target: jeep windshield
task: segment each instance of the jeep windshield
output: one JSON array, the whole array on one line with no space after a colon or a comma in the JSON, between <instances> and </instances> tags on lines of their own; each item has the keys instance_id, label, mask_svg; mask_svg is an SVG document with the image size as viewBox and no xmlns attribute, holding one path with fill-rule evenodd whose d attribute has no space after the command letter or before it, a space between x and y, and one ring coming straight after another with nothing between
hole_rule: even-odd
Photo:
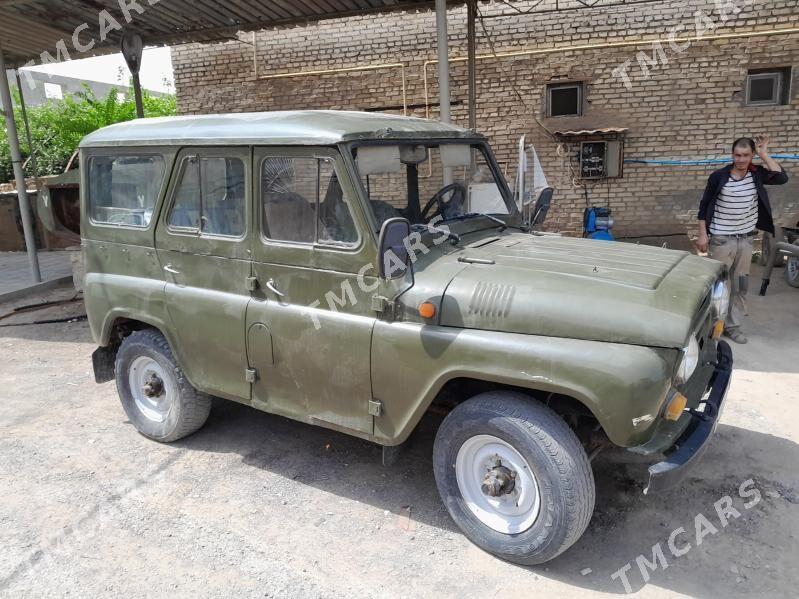
<instances>
[{"instance_id":1,"label":"jeep windshield","mask_svg":"<svg viewBox=\"0 0 799 599\"><path fill-rule=\"evenodd\" d=\"M496 221L513 213L513 207L495 162L483 144L458 142L450 143L412 141L398 143L362 144L353 149L354 162L378 228L389 218L404 217L413 225L472 219L487 215L494 217L485 219L490 226L498 226Z\"/></svg>"}]
</instances>

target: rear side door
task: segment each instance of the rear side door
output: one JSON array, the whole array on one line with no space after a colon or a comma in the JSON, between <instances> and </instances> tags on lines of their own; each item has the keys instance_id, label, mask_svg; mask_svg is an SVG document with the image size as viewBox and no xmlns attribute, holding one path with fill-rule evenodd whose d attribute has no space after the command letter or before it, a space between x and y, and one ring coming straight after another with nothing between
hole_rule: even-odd
<instances>
[{"instance_id":1,"label":"rear side door","mask_svg":"<svg viewBox=\"0 0 799 599\"><path fill-rule=\"evenodd\" d=\"M245 402L249 401L250 387L246 378L245 315L250 296L248 281L251 274L250 243L251 219L250 149L237 147L211 148L185 148L178 153L164 209L161 214L156 232L156 249L165 274L167 308L179 345L181 363L191 382L205 392Z\"/></svg>"},{"instance_id":2,"label":"rear side door","mask_svg":"<svg viewBox=\"0 0 799 599\"><path fill-rule=\"evenodd\" d=\"M259 234L253 241L253 273L258 283L247 312L249 361L256 375L252 390L253 405L269 411L341 429L372 434L374 421L371 413L370 346L375 317L371 302L378 284L374 266L375 244L338 150L330 148L261 148L254 148L256 212Z\"/></svg>"}]
</instances>

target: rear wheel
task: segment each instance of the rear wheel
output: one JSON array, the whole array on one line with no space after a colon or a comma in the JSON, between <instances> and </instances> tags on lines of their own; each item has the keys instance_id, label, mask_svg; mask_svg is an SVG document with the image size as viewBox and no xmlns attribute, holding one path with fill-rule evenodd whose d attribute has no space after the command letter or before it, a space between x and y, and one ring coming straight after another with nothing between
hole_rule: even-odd
<instances>
[{"instance_id":1,"label":"rear wheel","mask_svg":"<svg viewBox=\"0 0 799 599\"><path fill-rule=\"evenodd\" d=\"M116 383L122 406L131 422L140 433L152 439L163 442L175 441L196 431L205 423L210 411L211 397L194 389L189 383L175 360L168 343L161 333L153 328L134 332L123 340L117 353L115 368Z\"/></svg>"},{"instance_id":2,"label":"rear wheel","mask_svg":"<svg viewBox=\"0 0 799 599\"><path fill-rule=\"evenodd\" d=\"M439 492L451 516L470 540L485 550L509 561L529 565L542 563L552 559L567 549L584 533L593 512L595 492L593 476L587 456L574 433L557 414L525 394L510 392L487 392L462 403L450 413L439 428L434 447L434 471Z\"/></svg>"},{"instance_id":3,"label":"rear wheel","mask_svg":"<svg viewBox=\"0 0 799 599\"><path fill-rule=\"evenodd\" d=\"M793 287L799 288L799 257L795 256L790 256L785 266L784 275L786 282Z\"/></svg>"}]
</instances>

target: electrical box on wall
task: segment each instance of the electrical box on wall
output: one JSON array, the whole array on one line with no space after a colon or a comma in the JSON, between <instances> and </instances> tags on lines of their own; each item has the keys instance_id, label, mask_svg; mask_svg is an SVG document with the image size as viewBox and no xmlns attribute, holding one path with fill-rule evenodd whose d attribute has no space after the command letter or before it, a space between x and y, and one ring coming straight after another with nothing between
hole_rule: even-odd
<instances>
[{"instance_id":1,"label":"electrical box on wall","mask_svg":"<svg viewBox=\"0 0 799 599\"><path fill-rule=\"evenodd\" d=\"M577 175L578 179L593 180L611 178L621 178L623 174L623 162L624 140L628 130L624 128L606 128L602 129L565 131L555 131L554 134L557 139L569 148L569 153L577 163Z\"/></svg>"},{"instance_id":2,"label":"electrical box on wall","mask_svg":"<svg viewBox=\"0 0 799 599\"><path fill-rule=\"evenodd\" d=\"M623 162L622 153L623 145L621 141L584 141L580 143L579 162L579 176L583 179L617 178L621 176L621 166Z\"/></svg>"}]
</instances>

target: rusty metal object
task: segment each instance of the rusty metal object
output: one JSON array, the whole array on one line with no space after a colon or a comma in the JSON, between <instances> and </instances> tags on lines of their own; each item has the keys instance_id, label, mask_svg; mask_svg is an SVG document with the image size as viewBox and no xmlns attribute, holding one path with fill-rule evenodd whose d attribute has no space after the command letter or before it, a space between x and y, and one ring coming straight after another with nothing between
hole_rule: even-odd
<instances>
[{"instance_id":1,"label":"rusty metal object","mask_svg":"<svg viewBox=\"0 0 799 599\"><path fill-rule=\"evenodd\" d=\"M142 389L144 393L147 397L159 397L163 392L164 388L163 381L154 373L152 373L143 386Z\"/></svg>"},{"instance_id":2,"label":"rusty metal object","mask_svg":"<svg viewBox=\"0 0 799 599\"><path fill-rule=\"evenodd\" d=\"M515 486L515 473L503 465L498 465L486 473L481 486L481 490L485 495L493 497L498 497L512 492Z\"/></svg>"}]
</instances>

